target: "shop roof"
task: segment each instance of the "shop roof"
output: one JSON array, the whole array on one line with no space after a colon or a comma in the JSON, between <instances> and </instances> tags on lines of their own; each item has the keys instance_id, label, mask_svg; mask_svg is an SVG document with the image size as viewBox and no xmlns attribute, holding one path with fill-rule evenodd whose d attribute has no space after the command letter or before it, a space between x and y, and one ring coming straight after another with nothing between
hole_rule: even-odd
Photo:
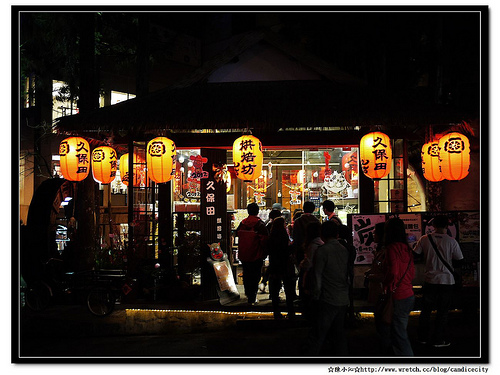
<instances>
[{"instance_id":1,"label":"shop roof","mask_svg":"<svg viewBox=\"0 0 500 375\"><path fill-rule=\"evenodd\" d=\"M370 90L365 82L342 71L271 32L253 31L233 38L227 48L204 63L201 67L168 88L114 105L77 115L60 118L56 123L56 128L60 133L85 135L99 138L111 135L132 136L151 134L167 134L172 131L191 131L197 129L237 130L248 129L253 131L271 133L284 130L339 129L351 130L355 128L379 125L410 132L427 125L457 123L478 115L454 110L445 106L426 104L412 93L405 95L382 96ZM206 79L221 66L228 63L256 43L267 43L318 73L324 80L306 81L275 81L206 83Z\"/></svg>"}]
</instances>

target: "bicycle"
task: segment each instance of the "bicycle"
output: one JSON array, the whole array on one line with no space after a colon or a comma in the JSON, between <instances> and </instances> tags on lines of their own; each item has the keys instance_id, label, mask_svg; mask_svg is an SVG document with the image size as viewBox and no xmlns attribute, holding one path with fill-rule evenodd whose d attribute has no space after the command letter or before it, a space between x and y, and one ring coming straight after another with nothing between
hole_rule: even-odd
<instances>
[{"instance_id":1,"label":"bicycle","mask_svg":"<svg viewBox=\"0 0 500 375\"><path fill-rule=\"evenodd\" d=\"M93 315L102 317L111 314L114 310L116 303L119 302L122 296L127 294L133 289L134 280L127 281L124 274L119 270L103 270L93 272L94 278L94 285L90 290L87 296L86 302L89 310Z\"/></svg>"}]
</instances>

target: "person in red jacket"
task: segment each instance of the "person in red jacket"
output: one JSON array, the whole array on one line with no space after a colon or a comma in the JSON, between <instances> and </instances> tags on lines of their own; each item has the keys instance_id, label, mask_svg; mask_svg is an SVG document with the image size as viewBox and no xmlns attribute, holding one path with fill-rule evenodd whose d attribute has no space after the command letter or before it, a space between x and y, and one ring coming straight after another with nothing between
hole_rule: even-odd
<instances>
[{"instance_id":1,"label":"person in red jacket","mask_svg":"<svg viewBox=\"0 0 500 375\"><path fill-rule=\"evenodd\" d=\"M413 356L413 352L407 331L407 327L410 313L414 305L415 299L412 282L415 274L413 259L413 254L408 244L406 235L404 222L398 218L391 218L386 222L385 229L384 241L386 248L386 254L385 259L387 272L383 284L386 293L393 293L394 309L392 322L390 328L390 340L393 351L395 355L404 356Z\"/></svg>"},{"instance_id":2,"label":"person in red jacket","mask_svg":"<svg viewBox=\"0 0 500 375\"><path fill-rule=\"evenodd\" d=\"M243 282L245 294L248 299L248 304L253 306L258 303L257 294L259 281L260 281L263 262L267 255L266 243L269 234L265 224L258 215L260 210L257 203L250 203L247 207L248 217L240 222L236 232L238 237L238 257L242 264L243 268Z\"/></svg>"}]
</instances>

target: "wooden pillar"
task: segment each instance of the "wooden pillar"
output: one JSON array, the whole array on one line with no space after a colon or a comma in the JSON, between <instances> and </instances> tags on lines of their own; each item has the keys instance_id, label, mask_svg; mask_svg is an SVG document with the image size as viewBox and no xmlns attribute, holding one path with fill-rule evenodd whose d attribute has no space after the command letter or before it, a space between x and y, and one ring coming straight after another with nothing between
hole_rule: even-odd
<instances>
[{"instance_id":1,"label":"wooden pillar","mask_svg":"<svg viewBox=\"0 0 500 375\"><path fill-rule=\"evenodd\" d=\"M202 294L203 300L214 299L218 297L216 286L217 282L213 268L207 261L210 255L210 244L219 244L223 252L228 256L230 255L230 239L228 236L227 226L231 224L228 222L227 207L226 186L223 181L219 179L214 170L221 167L226 164L226 151L219 149L201 149L201 156L204 163L202 168L204 172L208 172L207 178L201 178L201 200L200 211L201 233L201 274Z\"/></svg>"},{"instance_id":2,"label":"wooden pillar","mask_svg":"<svg viewBox=\"0 0 500 375\"><path fill-rule=\"evenodd\" d=\"M367 214L374 213L374 183L372 179L368 177L362 172L362 168L360 158L358 162L359 180L359 189L358 187L359 195L359 213Z\"/></svg>"},{"instance_id":3,"label":"wooden pillar","mask_svg":"<svg viewBox=\"0 0 500 375\"><path fill-rule=\"evenodd\" d=\"M171 270L173 267L172 243L171 239L173 235L172 232L172 210L171 187L172 183L171 181L158 185L158 224L159 246L159 253L158 257L161 265L168 266Z\"/></svg>"}]
</instances>

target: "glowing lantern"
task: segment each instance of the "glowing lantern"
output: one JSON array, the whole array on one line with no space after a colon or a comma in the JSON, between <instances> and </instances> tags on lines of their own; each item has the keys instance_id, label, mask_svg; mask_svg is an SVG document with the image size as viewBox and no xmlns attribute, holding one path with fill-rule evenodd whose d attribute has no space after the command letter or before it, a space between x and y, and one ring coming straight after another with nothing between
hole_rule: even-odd
<instances>
[{"instance_id":1,"label":"glowing lantern","mask_svg":"<svg viewBox=\"0 0 500 375\"><path fill-rule=\"evenodd\" d=\"M63 176L66 180L73 181L81 181L88 176L90 169L90 151L89 144L85 139L78 137L72 137L64 140L60 143L59 153L60 157L60 169Z\"/></svg>"},{"instance_id":2,"label":"glowing lantern","mask_svg":"<svg viewBox=\"0 0 500 375\"><path fill-rule=\"evenodd\" d=\"M145 173L144 160L138 155L134 153L134 186L138 187L142 185L144 186L145 180ZM129 153L120 156L120 176L123 184L127 186L129 185Z\"/></svg>"},{"instance_id":3,"label":"glowing lantern","mask_svg":"<svg viewBox=\"0 0 500 375\"><path fill-rule=\"evenodd\" d=\"M441 165L441 171L444 178L450 180L460 180L466 177L469 173L470 157L470 144L468 138L460 133L455 132L444 135L439 141L439 157Z\"/></svg>"},{"instance_id":4,"label":"glowing lantern","mask_svg":"<svg viewBox=\"0 0 500 375\"><path fill-rule=\"evenodd\" d=\"M116 176L117 164L117 156L116 151L112 148L108 146L101 146L93 150L92 155L92 172L94 180L103 184L108 184L114 180Z\"/></svg>"},{"instance_id":5,"label":"glowing lantern","mask_svg":"<svg viewBox=\"0 0 500 375\"><path fill-rule=\"evenodd\" d=\"M379 132L372 132L362 137L360 144L360 150L361 166L365 175L373 179L381 179L388 175L390 172L392 160L392 155L391 140L386 134Z\"/></svg>"},{"instance_id":6,"label":"glowing lantern","mask_svg":"<svg viewBox=\"0 0 500 375\"><path fill-rule=\"evenodd\" d=\"M251 135L245 135L235 140L233 147L233 154L234 168L236 175L236 177L245 181L255 181L261 174L263 159L262 145L259 139Z\"/></svg>"},{"instance_id":7,"label":"glowing lantern","mask_svg":"<svg viewBox=\"0 0 500 375\"><path fill-rule=\"evenodd\" d=\"M441 171L441 167L439 159L439 146L437 141L432 141L423 145L421 153L422 167L424 177L429 181L434 182L438 182L444 179Z\"/></svg>"},{"instance_id":8,"label":"glowing lantern","mask_svg":"<svg viewBox=\"0 0 500 375\"><path fill-rule=\"evenodd\" d=\"M147 162L148 176L151 180L157 183L163 183L171 180L175 176L176 153L176 147L174 142L165 137L157 137L150 141L147 146L146 159Z\"/></svg>"}]
</instances>

